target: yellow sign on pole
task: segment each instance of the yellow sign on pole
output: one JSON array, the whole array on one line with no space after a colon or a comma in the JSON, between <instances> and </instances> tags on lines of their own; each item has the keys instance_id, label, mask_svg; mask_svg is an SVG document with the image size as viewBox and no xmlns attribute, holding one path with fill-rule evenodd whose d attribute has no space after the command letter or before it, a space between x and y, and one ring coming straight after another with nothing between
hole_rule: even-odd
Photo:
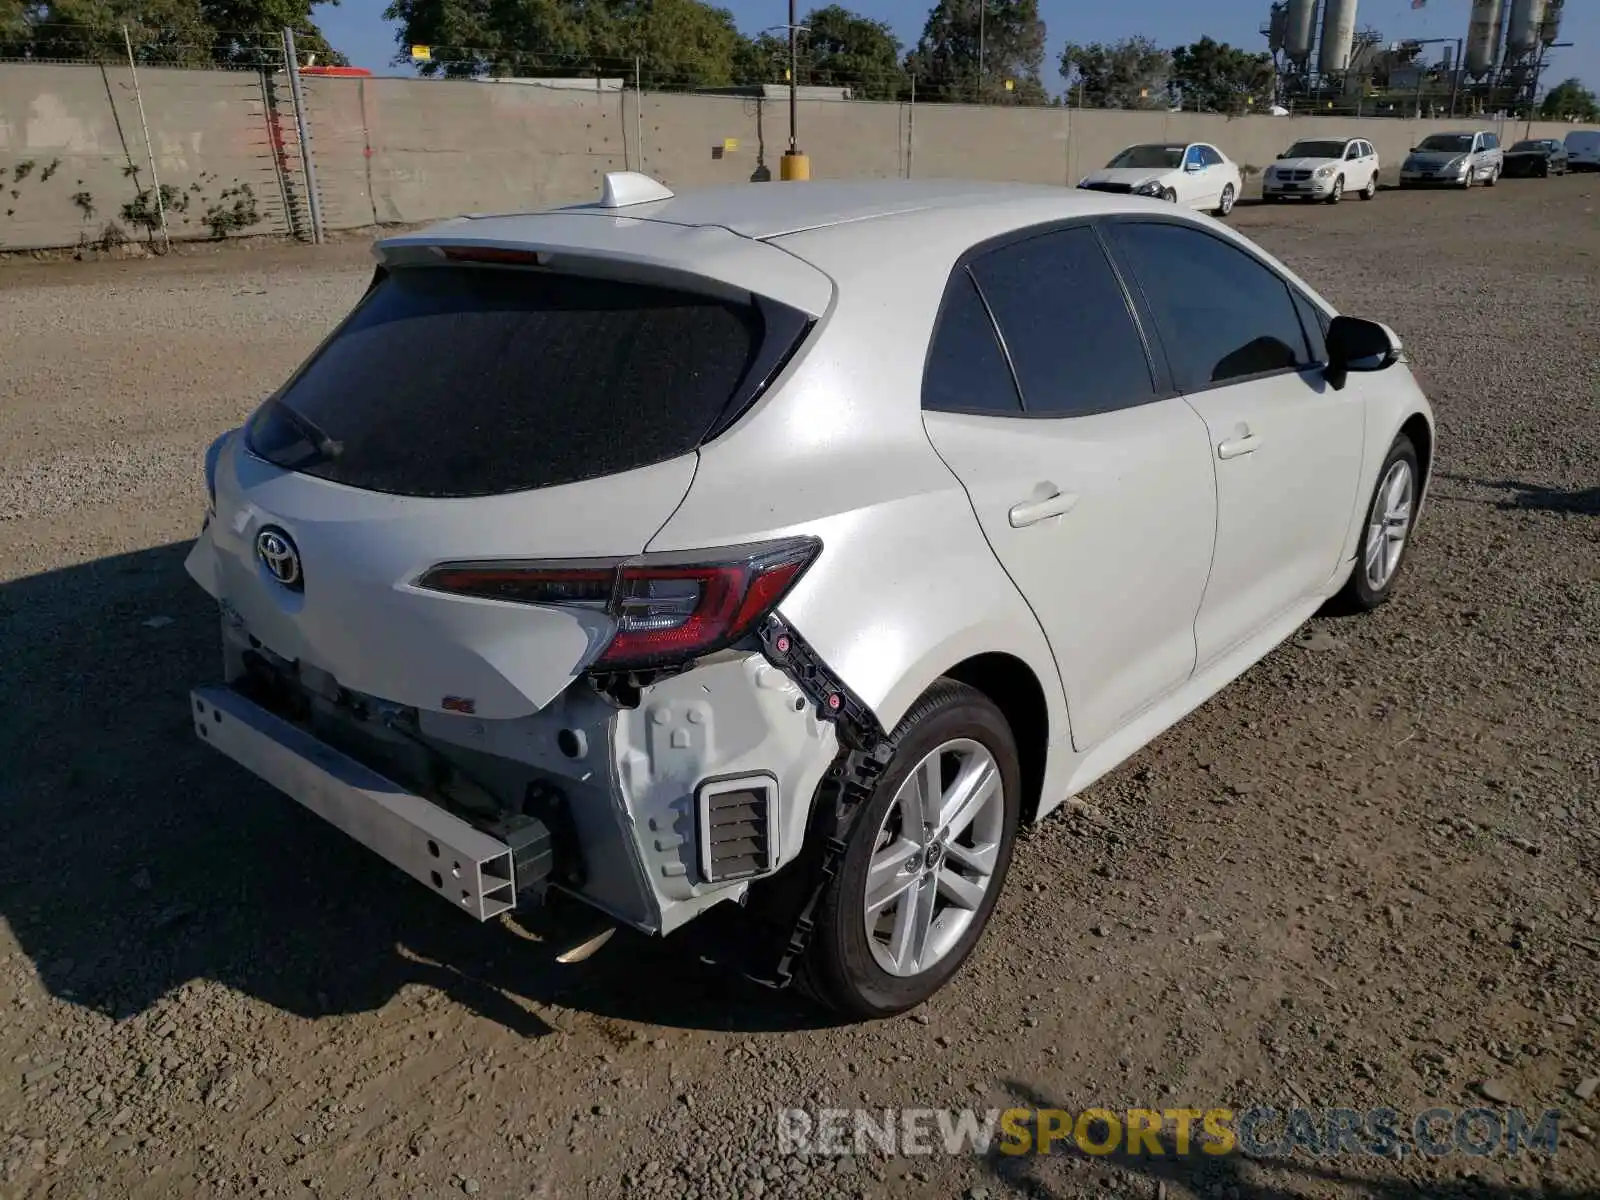
<instances>
[{"instance_id":1,"label":"yellow sign on pole","mask_svg":"<svg viewBox=\"0 0 1600 1200\"><path fill-rule=\"evenodd\" d=\"M1004 85L1006 90L1010 91L1014 90L1014 81L1010 79L1006 79Z\"/></svg>"},{"instance_id":2,"label":"yellow sign on pole","mask_svg":"<svg viewBox=\"0 0 1600 1200\"><path fill-rule=\"evenodd\" d=\"M431 47L424 45L414 45L410 47L410 56L413 61L431 61Z\"/></svg>"},{"instance_id":3,"label":"yellow sign on pole","mask_svg":"<svg viewBox=\"0 0 1600 1200\"><path fill-rule=\"evenodd\" d=\"M738 139L734 138L724 138L723 143L723 149L725 153L732 153L737 151L739 144Z\"/></svg>"}]
</instances>

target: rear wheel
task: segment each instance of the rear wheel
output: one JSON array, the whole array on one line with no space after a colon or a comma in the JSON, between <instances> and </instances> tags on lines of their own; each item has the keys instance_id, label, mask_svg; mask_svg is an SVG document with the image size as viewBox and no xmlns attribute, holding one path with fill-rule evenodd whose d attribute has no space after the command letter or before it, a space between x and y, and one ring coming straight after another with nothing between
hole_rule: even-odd
<instances>
[{"instance_id":1,"label":"rear wheel","mask_svg":"<svg viewBox=\"0 0 1600 1200\"><path fill-rule=\"evenodd\" d=\"M1492 188L1497 184L1500 173L1500 167L1494 167L1490 169L1487 179L1485 181L1485 185Z\"/></svg>"},{"instance_id":2,"label":"rear wheel","mask_svg":"<svg viewBox=\"0 0 1600 1200\"><path fill-rule=\"evenodd\" d=\"M966 685L941 679L923 697L896 729L894 757L858 818L843 859L820 904L806 964L807 989L829 1007L858 1018L877 1018L904 1011L926 1001L959 970L985 929L1007 874L1020 812L1020 765L1014 737L1002 714L988 698Z\"/></svg>"},{"instance_id":3,"label":"rear wheel","mask_svg":"<svg viewBox=\"0 0 1600 1200\"><path fill-rule=\"evenodd\" d=\"M1362 201L1369 201L1373 199L1378 191L1378 174L1374 172L1365 188L1359 193Z\"/></svg>"}]
</instances>

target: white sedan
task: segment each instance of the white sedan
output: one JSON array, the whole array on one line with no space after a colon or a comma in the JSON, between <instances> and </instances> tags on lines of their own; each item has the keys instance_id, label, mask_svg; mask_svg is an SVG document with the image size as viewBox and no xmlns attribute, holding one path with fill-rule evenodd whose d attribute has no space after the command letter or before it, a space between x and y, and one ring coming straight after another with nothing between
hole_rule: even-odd
<instances>
[{"instance_id":1,"label":"white sedan","mask_svg":"<svg viewBox=\"0 0 1600 1200\"><path fill-rule=\"evenodd\" d=\"M1128 147L1113 158L1105 167L1088 175L1077 185L1081 189L1154 198L1224 217L1230 214L1243 189L1242 170L1211 144L1193 143L1189 144L1145 144Z\"/></svg>"},{"instance_id":2,"label":"white sedan","mask_svg":"<svg viewBox=\"0 0 1600 1200\"><path fill-rule=\"evenodd\" d=\"M1378 193L1380 166L1379 154L1369 141L1353 139L1310 139L1295 142L1263 175L1263 197L1270 202L1293 198L1311 199L1337 205L1346 193L1356 193L1364 200L1370 200Z\"/></svg>"},{"instance_id":3,"label":"white sedan","mask_svg":"<svg viewBox=\"0 0 1600 1200\"><path fill-rule=\"evenodd\" d=\"M1394 593L1434 460L1434 418L1389 328L1337 312L1284 264L1211 218L1127 197L1017 185L892 182L725 188L680 196L642 175L616 174L596 204L545 213L461 218L378 242L372 284L350 315L242 427L219 436L205 458L209 510L186 567L220 607L224 678L191 695L197 735L471 916L484 921L558 890L647 935L696 929L744 972L778 986L795 979L843 1013L881 1017L927 1000L968 959L1000 895L1019 830L1098 780L1281 643L1327 602L1370 610Z\"/></svg>"}]
</instances>

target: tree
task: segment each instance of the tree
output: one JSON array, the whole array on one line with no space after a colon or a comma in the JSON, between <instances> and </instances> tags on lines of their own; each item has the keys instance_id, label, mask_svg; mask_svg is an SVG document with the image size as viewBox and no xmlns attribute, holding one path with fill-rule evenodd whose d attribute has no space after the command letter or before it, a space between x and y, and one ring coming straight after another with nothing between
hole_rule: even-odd
<instances>
[{"instance_id":1,"label":"tree","mask_svg":"<svg viewBox=\"0 0 1600 1200\"><path fill-rule=\"evenodd\" d=\"M451 77L569 75L590 73L631 74L636 57L656 87L705 87L729 85L752 61L749 44L739 33L730 12L696 0L516 0L393 0L384 16L398 23L396 62L409 61L405 48L419 43L433 49L433 60L419 65L423 74Z\"/></svg>"},{"instance_id":2,"label":"tree","mask_svg":"<svg viewBox=\"0 0 1600 1200\"><path fill-rule=\"evenodd\" d=\"M298 48L317 54L320 62L342 65L348 61L329 44L309 17L318 0L53 0L43 3L0 0L0 52L9 57L122 60L128 52L122 29L126 26L136 59L147 65L206 66L281 66L283 52L277 36L284 27L294 28Z\"/></svg>"},{"instance_id":3,"label":"tree","mask_svg":"<svg viewBox=\"0 0 1600 1200\"><path fill-rule=\"evenodd\" d=\"M1048 99L1042 80L1045 34L1045 23L1039 18L1037 0L939 0L929 14L918 48L907 58L906 69L917 77L918 96L936 100L1042 104Z\"/></svg>"},{"instance_id":4,"label":"tree","mask_svg":"<svg viewBox=\"0 0 1600 1200\"><path fill-rule=\"evenodd\" d=\"M1158 108L1166 106L1165 92L1171 67L1171 55L1148 38L1135 37L1115 43L1069 44L1063 50L1060 61L1060 73L1067 86L1067 101L1085 106L1109 108Z\"/></svg>"},{"instance_id":5,"label":"tree","mask_svg":"<svg viewBox=\"0 0 1600 1200\"><path fill-rule=\"evenodd\" d=\"M901 46L889 26L835 4L811 11L801 22L806 27L800 44L801 82L818 86L849 86L860 99L894 99L900 95L907 78L901 65Z\"/></svg>"},{"instance_id":6,"label":"tree","mask_svg":"<svg viewBox=\"0 0 1600 1200\"><path fill-rule=\"evenodd\" d=\"M1578 78L1569 78L1556 85L1549 90L1540 107L1540 115L1546 120L1574 120L1591 124L1600 119L1600 107L1594 92L1584 87Z\"/></svg>"},{"instance_id":7,"label":"tree","mask_svg":"<svg viewBox=\"0 0 1600 1200\"><path fill-rule=\"evenodd\" d=\"M1184 107L1192 110L1228 113L1243 112L1252 98L1266 95L1272 89L1273 71L1270 57L1264 53L1254 54L1205 37L1191 45L1175 49L1172 54L1171 89L1181 96Z\"/></svg>"}]
</instances>

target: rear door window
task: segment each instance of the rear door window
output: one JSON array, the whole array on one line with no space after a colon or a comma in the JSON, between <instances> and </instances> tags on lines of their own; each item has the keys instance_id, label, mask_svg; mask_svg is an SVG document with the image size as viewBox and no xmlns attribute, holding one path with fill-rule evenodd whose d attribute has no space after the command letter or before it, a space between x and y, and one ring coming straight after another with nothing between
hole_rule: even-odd
<instances>
[{"instance_id":1,"label":"rear door window","mask_svg":"<svg viewBox=\"0 0 1600 1200\"><path fill-rule=\"evenodd\" d=\"M925 368L922 401L925 410L1005 416L1021 416L1022 407L1016 384L991 318L967 269L961 268L951 280L946 291Z\"/></svg>"},{"instance_id":2,"label":"rear door window","mask_svg":"<svg viewBox=\"0 0 1600 1200\"><path fill-rule=\"evenodd\" d=\"M1287 281L1248 253L1202 230L1175 224L1131 221L1111 224L1118 253L1138 280L1155 319L1177 388L1190 393L1228 382L1307 367L1312 361L1308 340Z\"/></svg>"},{"instance_id":3,"label":"rear door window","mask_svg":"<svg viewBox=\"0 0 1600 1200\"><path fill-rule=\"evenodd\" d=\"M354 487L393 494L439 497L484 496L559 485L652 465L696 450L751 382L752 368L773 362L772 338L792 348L807 327L802 315L764 301L738 303L687 292L610 280L486 266L401 267L378 280L352 314L252 422L249 441L255 453L283 467Z\"/></svg>"},{"instance_id":4,"label":"rear door window","mask_svg":"<svg viewBox=\"0 0 1600 1200\"><path fill-rule=\"evenodd\" d=\"M1103 412L1147 402L1155 397L1149 358L1124 290L1092 227L1077 226L1044 233L998 247L974 261L970 268L995 319L1016 374L1026 411L1031 415L1070 416Z\"/></svg>"}]
</instances>

